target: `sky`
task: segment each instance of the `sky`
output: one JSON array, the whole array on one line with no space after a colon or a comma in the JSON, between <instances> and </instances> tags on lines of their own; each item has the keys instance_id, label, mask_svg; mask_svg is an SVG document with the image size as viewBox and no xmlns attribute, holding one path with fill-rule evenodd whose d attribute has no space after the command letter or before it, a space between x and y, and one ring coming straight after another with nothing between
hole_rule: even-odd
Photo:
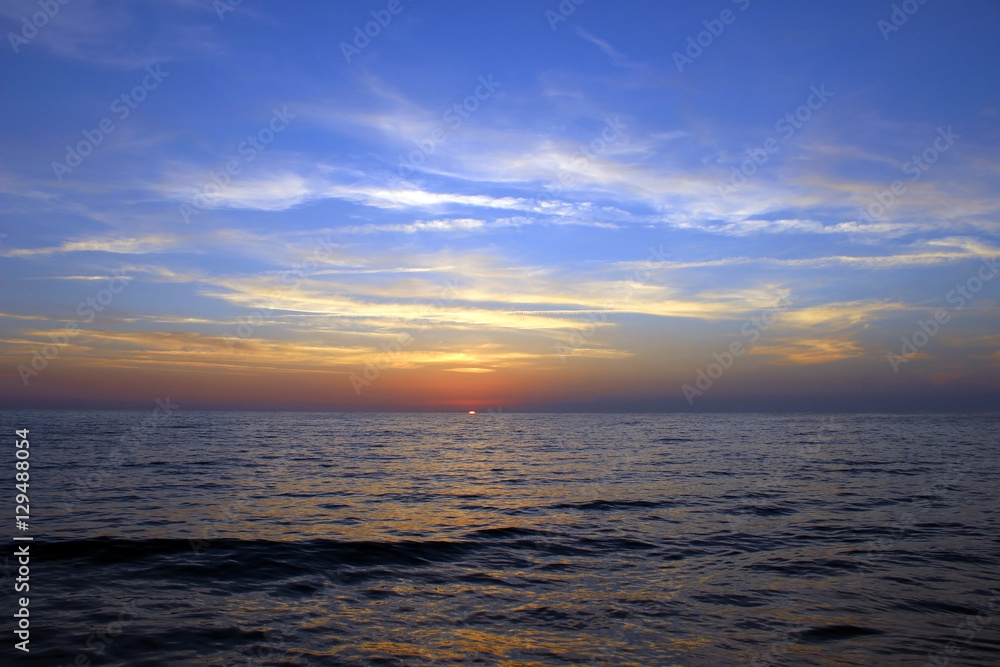
<instances>
[{"instance_id":1,"label":"sky","mask_svg":"<svg viewBox=\"0 0 1000 667\"><path fill-rule=\"evenodd\" d=\"M468 2L407 0L266 3L255 0L6 0L0 11L0 276L0 386L5 407L136 407L167 399L187 409L416 410L441 411L955 410L1000 408L1000 238L1000 2L983 0L797 2L750 0L648 2L595 0Z\"/></svg>"}]
</instances>

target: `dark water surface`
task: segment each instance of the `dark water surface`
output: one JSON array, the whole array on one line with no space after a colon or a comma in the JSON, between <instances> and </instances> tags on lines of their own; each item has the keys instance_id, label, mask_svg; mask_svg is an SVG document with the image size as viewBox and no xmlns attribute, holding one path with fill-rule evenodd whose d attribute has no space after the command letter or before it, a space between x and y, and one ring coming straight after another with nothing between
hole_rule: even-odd
<instances>
[{"instance_id":1,"label":"dark water surface","mask_svg":"<svg viewBox=\"0 0 1000 667\"><path fill-rule=\"evenodd\" d=\"M181 411L155 420L141 412L6 412L4 427L31 429L31 655L23 664L208 665L999 665L1000 656L1000 415L601 415L200 413ZM4 562L5 610L14 610L12 558ZM1 655L17 657L10 631ZM5 457L13 471L13 444Z\"/></svg>"}]
</instances>

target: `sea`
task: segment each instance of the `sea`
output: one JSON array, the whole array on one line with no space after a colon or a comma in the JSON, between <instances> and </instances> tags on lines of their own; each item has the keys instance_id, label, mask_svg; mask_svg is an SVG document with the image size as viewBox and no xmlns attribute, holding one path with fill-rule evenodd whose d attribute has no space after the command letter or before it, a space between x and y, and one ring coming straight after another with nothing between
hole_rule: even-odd
<instances>
[{"instance_id":1,"label":"sea","mask_svg":"<svg viewBox=\"0 0 1000 667\"><path fill-rule=\"evenodd\" d=\"M500 410L468 414L197 412L169 407L146 411L5 411L8 545L1 551L5 629L0 661L4 665L839 665L1000 666L1000 414L510 414ZM29 518L17 525L15 477L19 461L27 461ZM27 620L28 653L16 647ZM29 552L26 579L16 554Z\"/></svg>"}]
</instances>

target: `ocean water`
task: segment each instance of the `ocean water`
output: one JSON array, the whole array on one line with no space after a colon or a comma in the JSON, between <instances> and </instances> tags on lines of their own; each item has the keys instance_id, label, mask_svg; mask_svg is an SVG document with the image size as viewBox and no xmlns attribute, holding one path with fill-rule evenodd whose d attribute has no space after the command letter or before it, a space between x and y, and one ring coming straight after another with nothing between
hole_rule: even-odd
<instances>
[{"instance_id":1,"label":"ocean water","mask_svg":"<svg viewBox=\"0 0 1000 667\"><path fill-rule=\"evenodd\" d=\"M169 413L8 411L3 426L30 429L30 528L10 535L31 536L29 665L996 665L1000 657L1000 415L625 415L224 413L178 411ZM7 625L15 608L13 545L2 554ZM3 664L14 664L16 638L8 631ZM14 443L5 457L13 477Z\"/></svg>"}]
</instances>

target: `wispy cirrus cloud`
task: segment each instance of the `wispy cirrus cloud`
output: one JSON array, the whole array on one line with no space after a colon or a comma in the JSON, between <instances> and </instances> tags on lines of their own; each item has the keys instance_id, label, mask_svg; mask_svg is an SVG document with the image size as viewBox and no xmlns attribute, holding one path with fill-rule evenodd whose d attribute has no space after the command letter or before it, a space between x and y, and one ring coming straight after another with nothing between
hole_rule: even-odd
<instances>
[{"instance_id":1,"label":"wispy cirrus cloud","mask_svg":"<svg viewBox=\"0 0 1000 667\"><path fill-rule=\"evenodd\" d=\"M98 252L137 255L163 252L180 247L185 243L182 238L168 234L153 234L139 237L112 237L94 238L75 241L68 241L56 246L33 248L7 248L0 250L0 255L11 257L28 257L58 255L70 253L87 252Z\"/></svg>"},{"instance_id":2,"label":"wispy cirrus cloud","mask_svg":"<svg viewBox=\"0 0 1000 667\"><path fill-rule=\"evenodd\" d=\"M636 67L637 65L631 62L628 57L621 53L606 41L594 36L577 24L575 27L576 33L582 38L598 47L604 54L608 56L613 65L620 67Z\"/></svg>"},{"instance_id":3,"label":"wispy cirrus cloud","mask_svg":"<svg viewBox=\"0 0 1000 667\"><path fill-rule=\"evenodd\" d=\"M766 49L746 49L746 34L764 16L749 11L679 77L672 55L705 18L649 2L623 13L615 4L586 5L554 34L539 15L533 28L517 3L493 3L466 17L434 4L399 17L347 64L339 44L372 15L346 2L267 8L207 0L71 1L9 62L13 87L30 81L32 94L5 97L5 157L0 159L0 272L11 289L0 322L0 354L29 359L118 265L133 279L128 288L67 346L60 365L86 367L80 378L163 378L187 374L195 391L229 374L240 379L230 391L270 391L255 373L325 387L356 397L346 379L402 331L415 339L393 364L408 381L383 373L384 392L418 395L510 385L511 393L591 391L669 393L665 380L691 376L697 359L725 349L747 322L787 296L792 302L726 382L735 394L754 397L761 370L800 375L824 392L833 374L854 388L869 388L865 367L981 270L1000 250L996 92L956 73L948 53L976 63L996 60L988 22L960 7L941 15L945 27L930 41L859 39L838 53L833 98L818 111L808 105L810 86L825 84L832 35L857 35L865 3L801 3L766 19L775 36ZM984 280L982 288L907 367L917 377L953 382L995 368L994 346L982 338L996 320L995 284ZM135 74L159 61L171 78L123 117L108 105L138 84ZM270 110L286 104L296 118L251 159L237 147L260 134ZM95 144L86 162L60 183L51 163L86 141ZM0 7L0 20L14 33L38 0L13 0ZM427 47L453 38L459 28L463 45L460 60ZM932 147L941 125L962 136L947 152ZM814 48L802 49L799 25L819 26ZM279 34L294 34L276 61L266 45ZM920 102L905 82L949 93ZM476 93L481 75L500 84L488 96ZM315 26L342 26L338 38ZM116 128L94 133L106 116ZM181 206L197 211L185 225ZM724 188L741 171L746 182Z\"/></svg>"}]
</instances>

